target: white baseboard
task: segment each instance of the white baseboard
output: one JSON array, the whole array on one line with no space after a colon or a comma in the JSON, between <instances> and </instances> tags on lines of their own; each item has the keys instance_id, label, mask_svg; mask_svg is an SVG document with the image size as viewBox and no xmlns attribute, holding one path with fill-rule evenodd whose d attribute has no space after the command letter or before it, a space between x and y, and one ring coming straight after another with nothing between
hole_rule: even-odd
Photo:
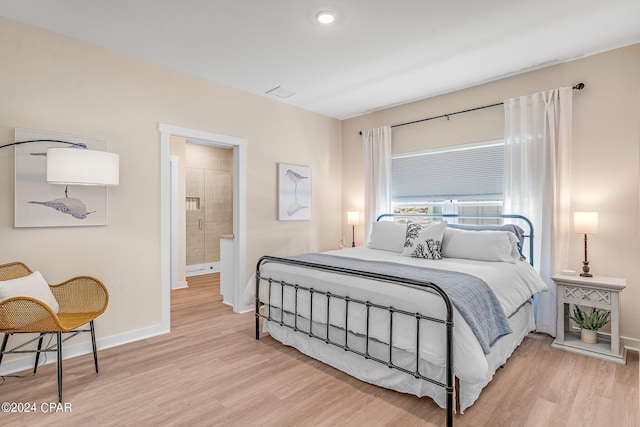
<instances>
[{"instance_id":1,"label":"white baseboard","mask_svg":"<svg viewBox=\"0 0 640 427\"><path fill-rule=\"evenodd\" d=\"M188 285L187 281L178 281L170 288L173 290L187 288L188 286Z\"/></svg>"},{"instance_id":2,"label":"white baseboard","mask_svg":"<svg viewBox=\"0 0 640 427\"><path fill-rule=\"evenodd\" d=\"M238 314L243 314L249 312L254 312L255 310L255 305L250 305L252 306L246 306L241 308L241 311L238 312Z\"/></svg>"},{"instance_id":3,"label":"white baseboard","mask_svg":"<svg viewBox=\"0 0 640 427\"><path fill-rule=\"evenodd\" d=\"M640 340L632 338L626 337L621 337L621 340L622 346L628 350L637 351L635 352L640 352Z\"/></svg>"},{"instance_id":4,"label":"white baseboard","mask_svg":"<svg viewBox=\"0 0 640 427\"><path fill-rule=\"evenodd\" d=\"M189 277L220 272L220 261L213 262L200 264L186 265L186 276Z\"/></svg>"},{"instance_id":5,"label":"white baseboard","mask_svg":"<svg viewBox=\"0 0 640 427\"><path fill-rule=\"evenodd\" d=\"M163 328L161 324L155 325L107 337L97 339L96 344L98 351L98 360L100 360L100 350L106 349L163 334L168 333L169 329ZM0 367L0 375L7 375L25 370L29 370L33 369L35 354L28 354L28 355L7 361L5 360ZM63 359L67 359L86 354L92 353L91 341L89 340L83 342L66 346L63 345ZM55 353L48 353L46 360L46 364L56 362ZM11 348L11 338L9 338L7 349ZM40 364L46 359L42 356L40 360ZM86 334L87 338L90 335Z\"/></svg>"}]
</instances>

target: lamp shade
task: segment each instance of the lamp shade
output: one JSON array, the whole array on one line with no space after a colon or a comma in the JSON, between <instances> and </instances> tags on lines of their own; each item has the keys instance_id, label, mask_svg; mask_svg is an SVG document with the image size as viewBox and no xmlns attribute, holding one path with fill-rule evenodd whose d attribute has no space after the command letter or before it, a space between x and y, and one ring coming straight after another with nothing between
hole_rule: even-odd
<instances>
[{"instance_id":1,"label":"lamp shade","mask_svg":"<svg viewBox=\"0 0 640 427\"><path fill-rule=\"evenodd\" d=\"M347 221L348 225L359 225L359 212L357 211L348 211L347 214Z\"/></svg>"},{"instance_id":2,"label":"lamp shade","mask_svg":"<svg viewBox=\"0 0 640 427\"><path fill-rule=\"evenodd\" d=\"M47 150L47 182L54 184L88 185L107 186L115 186L119 185L119 155L103 151L75 148L51 148Z\"/></svg>"},{"instance_id":3,"label":"lamp shade","mask_svg":"<svg viewBox=\"0 0 640 427\"><path fill-rule=\"evenodd\" d=\"M574 232L581 234L594 234L598 232L598 212L574 212Z\"/></svg>"}]
</instances>

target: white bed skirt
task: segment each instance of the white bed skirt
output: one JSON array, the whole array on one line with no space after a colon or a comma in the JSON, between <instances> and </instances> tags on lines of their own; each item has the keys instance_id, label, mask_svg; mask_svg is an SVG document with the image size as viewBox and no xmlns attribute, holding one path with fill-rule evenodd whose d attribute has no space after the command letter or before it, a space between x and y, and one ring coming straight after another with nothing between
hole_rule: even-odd
<instances>
[{"instance_id":1,"label":"white bed skirt","mask_svg":"<svg viewBox=\"0 0 640 427\"><path fill-rule=\"evenodd\" d=\"M429 396L441 407L445 407L445 392L443 388L424 380L417 379L410 375L387 367L375 361L365 359L359 355L349 352L306 335L281 326L276 322L263 320L263 329L275 339L286 345L294 347L306 355L323 362L365 382L421 397ZM486 356L490 372L483 380L473 384L460 381L460 407L462 411L471 406L478 398L482 390L491 380L497 369L502 366L528 333L535 330L532 303L526 303L508 319L513 333L502 338L492 347L492 351ZM421 360L420 371L423 375L444 382L444 367L439 367ZM394 363L400 365L412 363L413 355L405 351L394 349Z\"/></svg>"}]
</instances>

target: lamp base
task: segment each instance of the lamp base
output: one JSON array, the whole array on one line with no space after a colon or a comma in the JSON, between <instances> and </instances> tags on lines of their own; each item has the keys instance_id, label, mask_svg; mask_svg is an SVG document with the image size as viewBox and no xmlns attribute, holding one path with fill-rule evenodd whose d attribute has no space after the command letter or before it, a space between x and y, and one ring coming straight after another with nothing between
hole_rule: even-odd
<instances>
[{"instance_id":1,"label":"lamp base","mask_svg":"<svg viewBox=\"0 0 640 427\"><path fill-rule=\"evenodd\" d=\"M591 275L590 272L589 263L586 259L584 262L583 260L583 269L582 267L583 272L581 273L580 274L581 277L593 277L592 273Z\"/></svg>"},{"instance_id":2,"label":"lamp base","mask_svg":"<svg viewBox=\"0 0 640 427\"><path fill-rule=\"evenodd\" d=\"M352 247L353 247L357 246L355 244L355 225L352 225Z\"/></svg>"}]
</instances>

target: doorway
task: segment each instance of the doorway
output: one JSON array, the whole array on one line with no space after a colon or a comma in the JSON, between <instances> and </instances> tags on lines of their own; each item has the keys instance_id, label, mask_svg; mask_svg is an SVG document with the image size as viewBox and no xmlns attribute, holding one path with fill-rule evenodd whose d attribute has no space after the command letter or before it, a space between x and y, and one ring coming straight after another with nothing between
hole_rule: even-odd
<instances>
[{"instance_id":1,"label":"doorway","mask_svg":"<svg viewBox=\"0 0 640 427\"><path fill-rule=\"evenodd\" d=\"M199 143L199 141L185 140L183 157L185 214L184 219L186 277L217 272L220 272L220 238L233 235L233 148Z\"/></svg>"},{"instance_id":2,"label":"doorway","mask_svg":"<svg viewBox=\"0 0 640 427\"><path fill-rule=\"evenodd\" d=\"M233 256L231 285L234 295L234 301L233 308L234 312L243 312L252 308L243 304L242 294L245 283L246 247L246 143L245 139L226 135L160 123L159 128L161 139L161 231L160 235L161 243L161 320L162 326L167 332L170 328L170 293L173 281L180 280L174 273L178 270L177 213L180 208L185 209L185 199L179 200L176 196L172 197L172 170L176 168L175 162L171 161L171 136L179 137L205 145L221 147L232 150L233 177L232 226L233 230L232 251Z\"/></svg>"}]
</instances>

